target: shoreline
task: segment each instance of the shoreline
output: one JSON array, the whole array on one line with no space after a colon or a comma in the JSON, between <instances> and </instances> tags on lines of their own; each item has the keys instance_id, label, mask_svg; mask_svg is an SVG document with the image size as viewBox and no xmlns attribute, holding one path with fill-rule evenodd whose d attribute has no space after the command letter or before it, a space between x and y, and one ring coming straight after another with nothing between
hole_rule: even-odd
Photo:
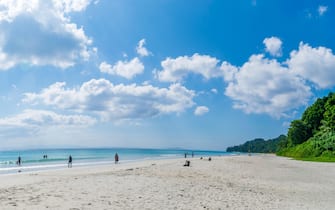
<instances>
[{"instance_id":1,"label":"shoreline","mask_svg":"<svg viewBox=\"0 0 335 210\"><path fill-rule=\"evenodd\" d=\"M331 209L335 204L333 197L335 193L335 181L333 177L335 173L335 166L330 163L322 163L298 161L272 155L264 155L244 156L230 156L212 157L212 160L195 158L188 158L191 162L190 167L183 167L186 158L158 160L147 160L139 162L98 166L68 168L56 170L26 173L10 174L0 176L0 209L120 209L257 209Z\"/></svg>"},{"instance_id":2,"label":"shoreline","mask_svg":"<svg viewBox=\"0 0 335 210\"><path fill-rule=\"evenodd\" d=\"M114 163L114 154L118 152L121 157L121 163L134 162L145 160L158 159L167 159L184 157L184 152L191 156L191 151L160 149L120 149L117 152L115 149L105 149L99 148L101 149L50 149L49 151L41 150L24 150L19 153L16 151L8 151L0 154L0 174L9 174L26 171L52 170L55 168L67 167L67 164L69 155L73 156L73 164L78 166L87 165L102 165ZM231 155L230 153L216 151L194 150L198 156ZM18 156L22 158L22 165L20 166L16 165Z\"/></svg>"},{"instance_id":3,"label":"shoreline","mask_svg":"<svg viewBox=\"0 0 335 210\"><path fill-rule=\"evenodd\" d=\"M67 168L68 164L66 159L65 161L41 162L32 164L23 162L21 166L16 165L4 167L0 167L0 176L2 175L9 174L24 173L42 171L56 170L58 169ZM98 165L107 165L114 164L114 158L103 158L101 159L85 159L87 160L82 159L78 160L74 159L72 166L75 167L88 167ZM183 154L176 155L172 154L170 155L164 155L158 156L146 157L131 159L124 159L118 162L122 164L145 161L158 160L181 159L185 159ZM225 156L233 156L237 154L232 153L228 153L223 155L207 155L208 156L216 157ZM190 154L187 158L193 159L203 157L200 155L196 155L192 158ZM239 155L244 155L243 153Z\"/></svg>"},{"instance_id":4,"label":"shoreline","mask_svg":"<svg viewBox=\"0 0 335 210\"><path fill-rule=\"evenodd\" d=\"M52 163L54 164L44 165L25 165L10 167L4 168L0 168L0 178L2 175L21 174L39 172L51 172L55 170L67 170L68 168L68 164L66 163ZM150 158L136 159L119 161L119 163L117 164L114 163L114 160L110 159L111 160L98 161L76 162L72 163L72 168L86 168L98 166L106 166L115 165L137 163L148 161L163 160L179 159L183 159L182 157L176 158L178 157L170 157L172 158L164 157L158 157L156 158ZM14 171L12 172L5 172L7 171ZM4 172L2 174L2 171L6 171Z\"/></svg>"}]
</instances>

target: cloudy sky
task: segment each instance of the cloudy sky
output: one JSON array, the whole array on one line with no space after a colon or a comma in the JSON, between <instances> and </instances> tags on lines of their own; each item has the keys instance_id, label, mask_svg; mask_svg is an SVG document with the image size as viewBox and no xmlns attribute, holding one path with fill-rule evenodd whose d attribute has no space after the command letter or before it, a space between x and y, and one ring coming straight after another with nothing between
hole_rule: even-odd
<instances>
[{"instance_id":1,"label":"cloudy sky","mask_svg":"<svg viewBox=\"0 0 335 210\"><path fill-rule=\"evenodd\" d=\"M0 8L0 149L18 148L69 147L143 147L158 148L175 147L224 150L228 146L258 137L273 138L286 133L291 120L299 118L306 107L335 89L335 11L334 1L242 0L228 1L214 0L170 1L160 0L1 0Z\"/></svg>"}]
</instances>

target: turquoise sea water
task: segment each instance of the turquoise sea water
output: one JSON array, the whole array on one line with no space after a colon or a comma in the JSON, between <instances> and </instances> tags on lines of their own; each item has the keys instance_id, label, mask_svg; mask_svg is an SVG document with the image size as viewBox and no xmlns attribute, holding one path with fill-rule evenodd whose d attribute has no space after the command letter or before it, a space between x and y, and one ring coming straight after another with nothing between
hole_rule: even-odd
<instances>
[{"instance_id":1,"label":"turquoise sea water","mask_svg":"<svg viewBox=\"0 0 335 210\"><path fill-rule=\"evenodd\" d=\"M208 151L194 150L172 149L139 149L131 148L133 149L123 148L93 148L91 149L50 149L6 151L0 151L0 174L17 173L18 171L23 172L42 170L46 170L56 168L62 168L67 167L67 161L70 154L73 158L73 167L89 165L108 164L114 162L114 156L117 151L120 158L120 163L124 163L149 159L183 158L186 152L190 158L193 151L194 158L204 156L215 156L232 155L234 154L221 151ZM16 163L20 155L22 163L19 167ZM42 157L47 154L47 158Z\"/></svg>"}]
</instances>

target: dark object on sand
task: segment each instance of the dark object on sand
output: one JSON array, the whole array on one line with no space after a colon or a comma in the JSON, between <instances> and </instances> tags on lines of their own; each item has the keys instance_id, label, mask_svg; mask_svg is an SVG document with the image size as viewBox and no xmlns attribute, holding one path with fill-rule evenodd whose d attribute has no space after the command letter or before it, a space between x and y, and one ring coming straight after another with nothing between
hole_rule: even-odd
<instances>
[{"instance_id":1,"label":"dark object on sand","mask_svg":"<svg viewBox=\"0 0 335 210\"><path fill-rule=\"evenodd\" d=\"M212 160L210 156L208 160L211 161Z\"/></svg>"},{"instance_id":2,"label":"dark object on sand","mask_svg":"<svg viewBox=\"0 0 335 210\"><path fill-rule=\"evenodd\" d=\"M184 165L182 166L186 166L189 167L190 165L190 161L188 160L186 160Z\"/></svg>"}]
</instances>

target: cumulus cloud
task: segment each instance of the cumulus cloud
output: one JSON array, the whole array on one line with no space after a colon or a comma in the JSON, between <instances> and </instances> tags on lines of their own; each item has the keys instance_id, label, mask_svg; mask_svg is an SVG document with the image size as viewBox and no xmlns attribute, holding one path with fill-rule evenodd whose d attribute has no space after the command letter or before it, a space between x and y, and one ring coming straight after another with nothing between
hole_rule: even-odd
<instances>
[{"instance_id":1,"label":"cumulus cloud","mask_svg":"<svg viewBox=\"0 0 335 210\"><path fill-rule=\"evenodd\" d=\"M222 63L220 68L222 71L222 75L225 81L229 82L229 81L233 80L235 75L238 71L238 67L234 66L231 64L225 61L223 62Z\"/></svg>"},{"instance_id":2,"label":"cumulus cloud","mask_svg":"<svg viewBox=\"0 0 335 210\"><path fill-rule=\"evenodd\" d=\"M22 0L12 1L5 0L0 2L0 70L6 70L11 68L18 64L23 63L33 65L51 65L62 68L66 68L74 65L79 60L87 60L92 52L90 48L92 41L85 34L83 28L78 26L69 19L69 12L78 12L83 11L91 1L85 0L72 1L74 0L48 1L41 0L29 1Z\"/></svg>"},{"instance_id":3,"label":"cumulus cloud","mask_svg":"<svg viewBox=\"0 0 335 210\"><path fill-rule=\"evenodd\" d=\"M160 81L173 82L181 81L184 78L190 73L202 75L204 78L209 79L213 77L218 77L222 76L222 72L217 66L219 60L213 57L206 55L200 55L196 53L190 57L188 56L181 56L174 59L172 58L168 58L161 62L161 66L164 68L160 71L156 71L156 76Z\"/></svg>"},{"instance_id":4,"label":"cumulus cloud","mask_svg":"<svg viewBox=\"0 0 335 210\"><path fill-rule=\"evenodd\" d=\"M249 60L240 66L234 66L227 61L223 61L220 66L218 59L205 55L194 54L193 56L181 56L174 59L168 58L161 62L162 70L155 72L157 77L160 81L174 82L183 80L190 74L197 74L207 79L222 77L227 84L224 94L232 99L234 108L242 110L247 113L264 113L276 117L282 117L290 115L298 108L307 104L312 95L311 88L311 83L314 83L316 87L322 89L335 87L335 56L330 49L323 47L312 47L307 44L300 43L298 50L294 50L290 53L290 57L285 61L281 62L276 59L266 59L264 54L255 54L250 56ZM263 40L267 52L276 57L281 55L282 40L274 36Z\"/></svg>"},{"instance_id":5,"label":"cumulus cloud","mask_svg":"<svg viewBox=\"0 0 335 210\"><path fill-rule=\"evenodd\" d=\"M223 63L221 67L224 72L224 80L228 83L225 94L234 100L234 108L240 109L248 113L265 113L275 117L287 116L293 110L299 107L307 104L312 95L310 83L314 83L316 87L322 89L335 87L335 56L330 49L323 47L318 47L314 48L301 42L298 50L294 50L290 53L290 57L284 62L279 62L275 59L265 59L263 55L252 55L249 60L240 67L236 67L232 66L228 63Z\"/></svg>"},{"instance_id":6,"label":"cumulus cloud","mask_svg":"<svg viewBox=\"0 0 335 210\"><path fill-rule=\"evenodd\" d=\"M327 12L328 8L327 6L321 5L318 7L318 12L320 16L324 15L325 12Z\"/></svg>"},{"instance_id":7,"label":"cumulus cloud","mask_svg":"<svg viewBox=\"0 0 335 210\"><path fill-rule=\"evenodd\" d=\"M95 119L91 117L83 115L61 115L51 111L43 110L36 110L28 109L17 115L10 117L4 118L0 118L0 126L56 126L85 126L92 125L96 123Z\"/></svg>"},{"instance_id":8,"label":"cumulus cloud","mask_svg":"<svg viewBox=\"0 0 335 210\"><path fill-rule=\"evenodd\" d=\"M147 50L148 49L144 46L146 42L146 40L145 39L141 39L138 43L138 44L136 48L137 53L141 56L143 57L148 56L152 53L151 52Z\"/></svg>"},{"instance_id":9,"label":"cumulus cloud","mask_svg":"<svg viewBox=\"0 0 335 210\"><path fill-rule=\"evenodd\" d=\"M291 71L307 80L312 82L317 85L318 88L329 88L334 87L335 83L335 56L332 51L332 50L328 48L322 47L313 48L307 44L301 42L298 50L295 50L290 53L290 58L286 61Z\"/></svg>"},{"instance_id":10,"label":"cumulus cloud","mask_svg":"<svg viewBox=\"0 0 335 210\"><path fill-rule=\"evenodd\" d=\"M180 113L194 106L194 100L195 92L186 88L179 84L173 84L166 88L160 88L149 85L138 85L134 84L128 85L121 84L115 85L105 79L93 79L84 83L78 88L66 88L66 82L56 83L43 90L39 93L26 93L23 102L33 104L40 104L71 111L75 111L80 113L87 112L94 114L98 114L104 120L142 119L157 116L163 114Z\"/></svg>"},{"instance_id":11,"label":"cumulus cloud","mask_svg":"<svg viewBox=\"0 0 335 210\"><path fill-rule=\"evenodd\" d=\"M91 0L53 0L53 2L55 5L55 7L62 11L66 12L64 13L74 12L78 12L86 9L86 7L90 4Z\"/></svg>"},{"instance_id":12,"label":"cumulus cloud","mask_svg":"<svg viewBox=\"0 0 335 210\"><path fill-rule=\"evenodd\" d=\"M54 112L45 110L38 110L26 109L21 113L10 117L0 118L0 136L7 138L13 138L21 137L26 138L30 136L37 136L44 132L48 132L52 129L59 129L63 132L65 132L66 128L72 130L77 128L81 129L84 127L88 127L94 125L97 121L95 118L84 115L66 115L58 114Z\"/></svg>"},{"instance_id":13,"label":"cumulus cloud","mask_svg":"<svg viewBox=\"0 0 335 210\"><path fill-rule=\"evenodd\" d=\"M263 41L264 46L265 44L265 51L269 53L273 56L280 57L282 54L282 41L277 37L273 37L273 36L269 38L265 38Z\"/></svg>"},{"instance_id":14,"label":"cumulus cloud","mask_svg":"<svg viewBox=\"0 0 335 210\"><path fill-rule=\"evenodd\" d=\"M252 55L248 61L227 79L228 85L225 91L225 94L234 100L234 108L243 110L247 113L265 113L275 117L282 117L287 115L287 112L304 105L306 105L311 95L310 89L301 78L291 73L287 68L283 66L275 60L266 59L261 55Z\"/></svg>"},{"instance_id":15,"label":"cumulus cloud","mask_svg":"<svg viewBox=\"0 0 335 210\"><path fill-rule=\"evenodd\" d=\"M100 71L106 73L113 75L116 75L130 79L134 77L136 75L143 73L144 69L144 66L140 60L136 57L130 61L119 61L113 65L113 66L105 62L102 62L99 67Z\"/></svg>"},{"instance_id":16,"label":"cumulus cloud","mask_svg":"<svg viewBox=\"0 0 335 210\"><path fill-rule=\"evenodd\" d=\"M208 107L204 106L198 106L198 108L197 106L194 112L194 113L196 116L200 116L206 114L208 111L209 113L209 111Z\"/></svg>"},{"instance_id":17,"label":"cumulus cloud","mask_svg":"<svg viewBox=\"0 0 335 210\"><path fill-rule=\"evenodd\" d=\"M212 88L211 91L212 93L217 94L218 92L218 90L214 88Z\"/></svg>"}]
</instances>

